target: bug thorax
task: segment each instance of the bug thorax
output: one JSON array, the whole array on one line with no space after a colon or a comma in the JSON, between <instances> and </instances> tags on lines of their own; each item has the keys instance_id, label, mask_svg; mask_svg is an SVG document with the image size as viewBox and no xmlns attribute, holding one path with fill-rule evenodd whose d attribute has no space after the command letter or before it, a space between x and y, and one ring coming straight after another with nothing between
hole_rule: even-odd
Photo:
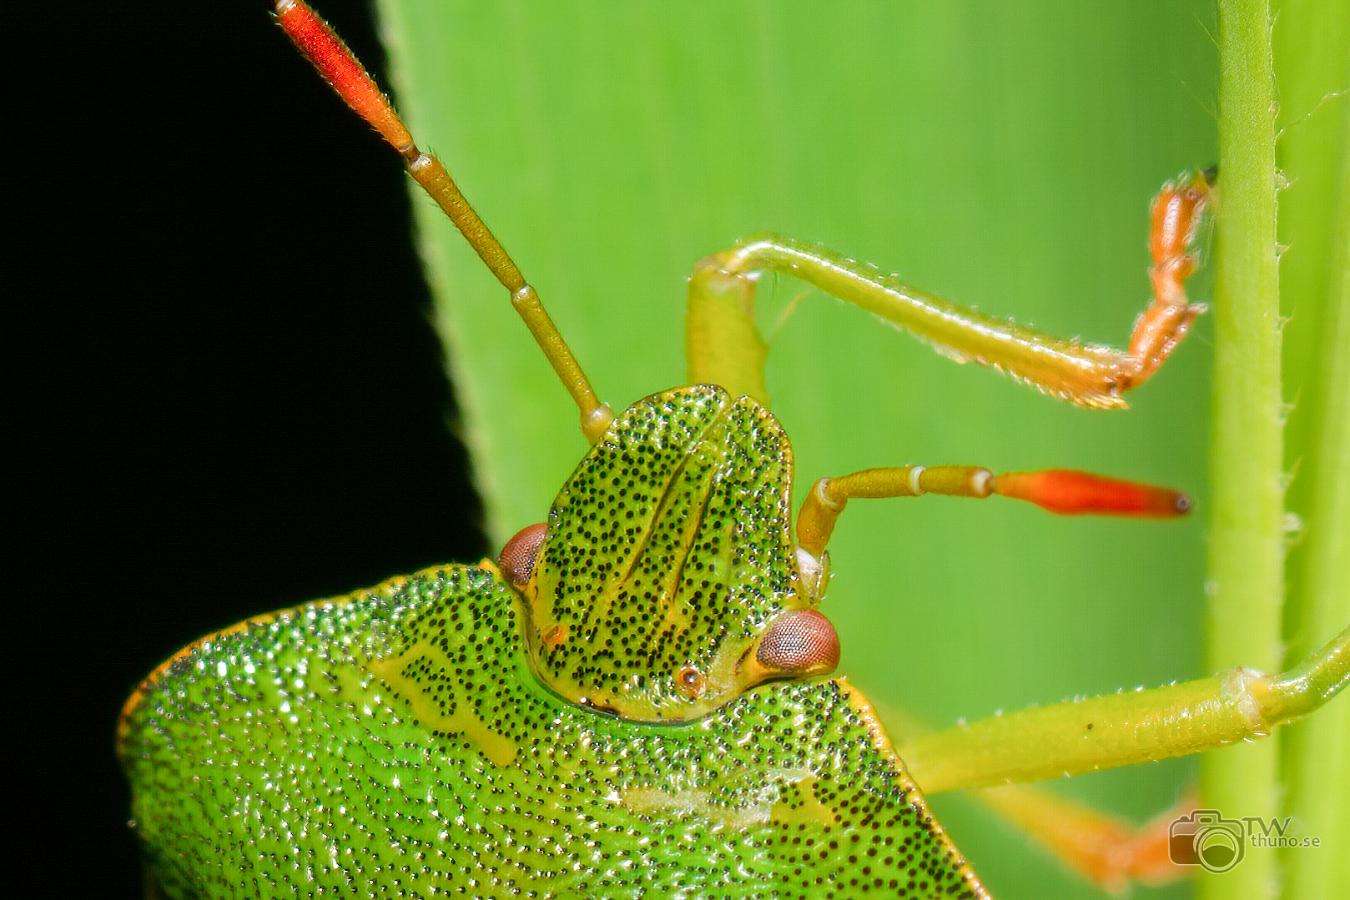
<instances>
[{"instance_id":1,"label":"bug thorax","mask_svg":"<svg viewBox=\"0 0 1350 900\"><path fill-rule=\"evenodd\" d=\"M838 642L833 627L815 608L826 577L818 560L800 560L789 535L792 446L770 412L749 398L734 399L716 386L693 386L653 395L630 406L581 462L555 499L546 524L523 529L503 550L500 567L522 596L526 647L536 675L556 693L576 703L639 721L685 721L717 708L757 684L773 678L826 674L838 659Z\"/></svg>"}]
</instances>

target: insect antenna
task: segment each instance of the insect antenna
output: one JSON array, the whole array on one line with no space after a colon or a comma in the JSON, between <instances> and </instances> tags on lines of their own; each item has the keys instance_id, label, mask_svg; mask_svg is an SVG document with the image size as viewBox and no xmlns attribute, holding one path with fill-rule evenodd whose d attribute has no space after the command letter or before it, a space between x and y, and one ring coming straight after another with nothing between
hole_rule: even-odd
<instances>
[{"instance_id":1,"label":"insect antenna","mask_svg":"<svg viewBox=\"0 0 1350 900\"><path fill-rule=\"evenodd\" d=\"M1058 469L996 474L979 466L916 466L870 469L839 477L817 479L800 511L797 520L798 546L817 558L823 553L837 519L850 499L911 497L932 494L981 499L994 495L1030 502L1050 512L1071 515L1079 514L1167 519L1185 515L1191 508L1191 500L1183 493L1170 489L1073 470Z\"/></svg>"},{"instance_id":2,"label":"insect antenna","mask_svg":"<svg viewBox=\"0 0 1350 900\"><path fill-rule=\"evenodd\" d=\"M402 157L410 175L437 203L511 297L512 306L520 316L580 410L582 431L592 444L598 440L614 418L610 408L598 400L584 372L544 308L536 291L525 279L516 264L471 205L439 159L420 150L392 104L343 41L303 0L276 0L275 15L284 32L352 110L370 124Z\"/></svg>"}]
</instances>

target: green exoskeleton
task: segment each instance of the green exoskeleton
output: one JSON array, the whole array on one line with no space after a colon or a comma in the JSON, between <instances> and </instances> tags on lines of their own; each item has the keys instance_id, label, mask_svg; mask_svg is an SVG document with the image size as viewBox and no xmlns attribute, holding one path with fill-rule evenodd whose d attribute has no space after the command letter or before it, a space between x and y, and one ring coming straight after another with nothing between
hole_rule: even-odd
<instances>
[{"instance_id":1,"label":"green exoskeleton","mask_svg":"<svg viewBox=\"0 0 1350 900\"><path fill-rule=\"evenodd\" d=\"M194 642L152 673L125 705L118 747L133 788L133 816L157 884L170 896L259 894L798 895L985 896L981 882L931 815L921 793L1004 784L1188 753L1265 733L1329 700L1350 678L1350 632L1283 676L1237 670L1194 682L1027 711L906 740L896 751L866 699L834 672L841 648L821 608L830 575L827 545L836 520L851 499L940 495L1025 499L1057 512L1167 517L1184 513L1189 501L1175 491L1063 470L997 474L972 466L880 468L817 481L794 521L788 502L793 472L791 443L768 408L762 378L764 346L750 317L758 274L786 272L906 328L944 351L987 364L1078 404L1109 408L1158 369L1202 308L1188 303L1183 286L1194 265L1189 246L1213 185L1200 173L1167 184L1155 202L1151 230L1153 298L1124 351L1055 338L961 309L817 247L775 236L747 240L700 263L689 283L689 385L650 395L616 416L600 401L533 290L436 158L421 151L384 97L334 34L300 0L278 0L278 22L347 102L384 136L497 277L576 404L589 448L541 523L523 528L493 561L431 569L354 594L259 617ZM1031 789L1005 786L989 802L1032 827L1051 802ZM1155 873L1165 865L1140 848L1123 863L1132 872Z\"/></svg>"}]
</instances>

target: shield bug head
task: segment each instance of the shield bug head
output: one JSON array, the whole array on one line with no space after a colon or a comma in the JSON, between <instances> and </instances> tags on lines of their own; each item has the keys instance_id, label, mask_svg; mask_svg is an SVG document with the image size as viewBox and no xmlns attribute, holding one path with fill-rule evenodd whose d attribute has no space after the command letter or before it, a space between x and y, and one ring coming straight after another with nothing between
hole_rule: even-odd
<instances>
[{"instance_id":1,"label":"shield bug head","mask_svg":"<svg viewBox=\"0 0 1350 900\"><path fill-rule=\"evenodd\" d=\"M825 617L813 611L824 585L817 570L803 576L789 531L792 454L787 437L771 414L750 398L734 399L719 387L704 385L658 393L631 406L593 447L562 488L550 511L546 538L529 580L518 584L526 611L526 639L537 674L556 692L578 703L641 721L681 721L701 715L770 678L827 674L838 659L838 640ZM507 545L511 558L528 529Z\"/></svg>"}]
</instances>

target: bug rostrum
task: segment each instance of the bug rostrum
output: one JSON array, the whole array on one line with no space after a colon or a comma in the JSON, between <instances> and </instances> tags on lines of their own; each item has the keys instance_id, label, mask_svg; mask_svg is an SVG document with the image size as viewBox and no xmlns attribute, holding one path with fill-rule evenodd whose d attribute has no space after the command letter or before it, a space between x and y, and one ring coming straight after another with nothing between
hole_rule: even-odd
<instances>
[{"instance_id":1,"label":"bug rostrum","mask_svg":"<svg viewBox=\"0 0 1350 900\"><path fill-rule=\"evenodd\" d=\"M842 650L828 617L829 539L849 501L934 495L1025 500L1055 512L1172 518L1190 506L1179 491L1063 469L997 474L978 466L903 465L817 479L796 517L788 505L794 469L791 442L769 407L762 379L763 346L750 315L760 273L787 272L934 343L1086 407L1121 407L1123 393L1154 375L1200 311L1183 290L1194 264L1189 247L1214 185L1200 172L1167 183L1155 202L1151 234L1153 297L1124 350L1058 339L965 310L815 246L779 236L753 237L698 263L688 285L689 383L647 396L616 414L602 403L531 286L437 159L419 149L388 101L330 29L301 0L279 0L278 23L349 105L380 133L492 271L576 405L587 450L540 522L520 530L493 561L433 568L364 591L259 617L196 641L154 671L125 704L118 747L133 789L133 818L159 886L170 896L250 893L631 895L702 894L985 896L980 879L929 812L923 793L1159 759L1252 736L1317 707L1346 683L1346 633L1294 672L1275 677L1241 670L1161 689L1036 709L921 737L896 751L865 697L834 673Z\"/></svg>"}]
</instances>

